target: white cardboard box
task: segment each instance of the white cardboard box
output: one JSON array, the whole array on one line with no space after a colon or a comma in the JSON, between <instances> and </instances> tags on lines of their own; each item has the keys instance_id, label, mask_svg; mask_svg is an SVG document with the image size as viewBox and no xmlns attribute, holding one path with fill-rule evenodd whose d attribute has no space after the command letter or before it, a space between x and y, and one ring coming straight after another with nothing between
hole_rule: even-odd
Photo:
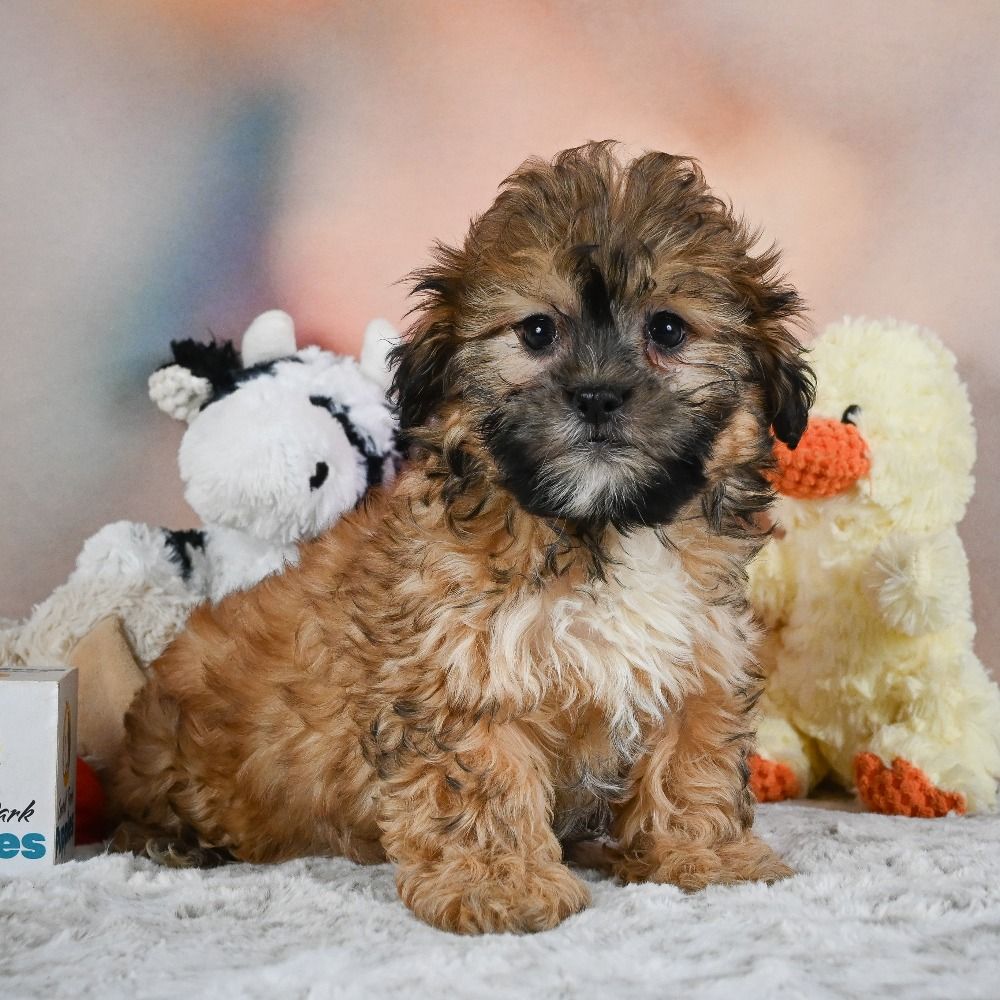
<instances>
[{"instance_id":1,"label":"white cardboard box","mask_svg":"<svg viewBox=\"0 0 1000 1000\"><path fill-rule=\"evenodd\" d=\"M13 872L26 872L72 859L75 847L77 676L75 668L8 667L0 666L0 877Z\"/></svg>"}]
</instances>

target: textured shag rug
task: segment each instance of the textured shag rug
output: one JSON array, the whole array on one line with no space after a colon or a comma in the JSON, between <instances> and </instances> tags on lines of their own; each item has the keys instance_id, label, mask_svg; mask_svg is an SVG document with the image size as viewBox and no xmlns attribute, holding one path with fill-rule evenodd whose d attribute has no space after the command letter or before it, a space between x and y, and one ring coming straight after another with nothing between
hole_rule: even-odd
<instances>
[{"instance_id":1,"label":"textured shag rug","mask_svg":"<svg viewBox=\"0 0 1000 1000\"><path fill-rule=\"evenodd\" d=\"M132 857L98 855L32 877L0 880L0 996L7 998L302 998L578 997L671 998L1000 997L1000 817L974 817L924 821L839 811L816 806L782 804L759 809L757 828L801 873L777 886L714 887L692 896L666 885L621 887L590 872L594 906L548 934L465 939L436 931L416 921L397 899L390 866L363 868L340 859L312 859L270 867L234 866L208 871L169 871Z\"/></svg>"}]
</instances>

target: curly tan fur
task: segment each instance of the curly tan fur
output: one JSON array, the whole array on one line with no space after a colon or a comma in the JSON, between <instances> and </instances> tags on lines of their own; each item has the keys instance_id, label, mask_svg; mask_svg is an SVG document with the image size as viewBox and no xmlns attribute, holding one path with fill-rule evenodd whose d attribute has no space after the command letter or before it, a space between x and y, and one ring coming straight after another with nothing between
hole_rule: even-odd
<instances>
[{"instance_id":1,"label":"curly tan fur","mask_svg":"<svg viewBox=\"0 0 1000 1000\"><path fill-rule=\"evenodd\" d=\"M812 390L798 347L784 327L801 305L775 274L776 254L751 257L752 236L709 191L692 161L653 153L621 166L609 144L592 144L518 171L460 249L441 249L437 266L417 275L423 309L397 357L396 391L414 457L398 481L302 550L300 565L193 614L186 630L162 656L127 716L127 746L113 786L126 849L146 849L167 862L274 861L315 853L396 862L401 898L419 917L457 932L544 930L587 905L589 892L564 864L562 843L612 829L621 842L612 867L626 880L670 881L692 890L713 882L782 878L788 869L750 833L753 804L746 784L756 683L749 656L754 630L744 601L744 566L762 542L755 515L771 500L762 472L770 456L770 429L794 443ZM627 387L628 404L609 422L609 439L583 439L568 398L598 377ZM668 307L687 321L689 338L675 353L651 349L644 332L650 314ZM530 352L518 338L517 323L544 311L559 333L547 352Z\"/></svg>"}]
</instances>

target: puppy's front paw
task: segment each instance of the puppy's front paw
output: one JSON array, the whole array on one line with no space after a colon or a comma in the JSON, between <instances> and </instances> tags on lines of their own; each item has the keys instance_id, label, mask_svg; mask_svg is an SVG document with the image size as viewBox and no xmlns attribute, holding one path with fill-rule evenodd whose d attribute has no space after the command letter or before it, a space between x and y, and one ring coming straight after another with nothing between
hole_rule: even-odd
<instances>
[{"instance_id":1,"label":"puppy's front paw","mask_svg":"<svg viewBox=\"0 0 1000 1000\"><path fill-rule=\"evenodd\" d=\"M401 899L419 918L440 929L463 934L503 932L528 933L551 929L567 917L585 908L590 904L590 890L562 864L555 862L531 862L518 858L485 861L472 857L431 865L403 865L396 876Z\"/></svg>"},{"instance_id":2,"label":"puppy's front paw","mask_svg":"<svg viewBox=\"0 0 1000 1000\"><path fill-rule=\"evenodd\" d=\"M615 869L618 876L624 882L649 882L673 884L687 891L697 891L711 884L733 884L746 881L762 881L769 884L793 875L794 871L780 859L768 845L749 833L739 839L708 845L678 837L659 839L640 854L629 852Z\"/></svg>"}]
</instances>

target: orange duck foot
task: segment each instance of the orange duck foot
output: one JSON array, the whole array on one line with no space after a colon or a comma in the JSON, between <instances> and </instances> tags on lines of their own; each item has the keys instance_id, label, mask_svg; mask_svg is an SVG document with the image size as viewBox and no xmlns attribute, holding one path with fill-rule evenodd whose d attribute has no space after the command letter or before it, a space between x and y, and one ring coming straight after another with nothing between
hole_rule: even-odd
<instances>
[{"instance_id":1,"label":"orange duck foot","mask_svg":"<svg viewBox=\"0 0 1000 1000\"><path fill-rule=\"evenodd\" d=\"M965 797L960 793L946 792L937 788L922 770L902 758L895 758L891 768L886 766L875 753L866 752L857 754L854 761L855 779L859 796L863 804L871 811L884 814L926 818L942 817L951 812L964 814L966 810Z\"/></svg>"},{"instance_id":2,"label":"orange duck foot","mask_svg":"<svg viewBox=\"0 0 1000 1000\"><path fill-rule=\"evenodd\" d=\"M769 760L755 754L749 757L748 762L750 770L750 787L758 802L775 802L798 797L800 793L799 783L791 767L783 763Z\"/></svg>"}]
</instances>

